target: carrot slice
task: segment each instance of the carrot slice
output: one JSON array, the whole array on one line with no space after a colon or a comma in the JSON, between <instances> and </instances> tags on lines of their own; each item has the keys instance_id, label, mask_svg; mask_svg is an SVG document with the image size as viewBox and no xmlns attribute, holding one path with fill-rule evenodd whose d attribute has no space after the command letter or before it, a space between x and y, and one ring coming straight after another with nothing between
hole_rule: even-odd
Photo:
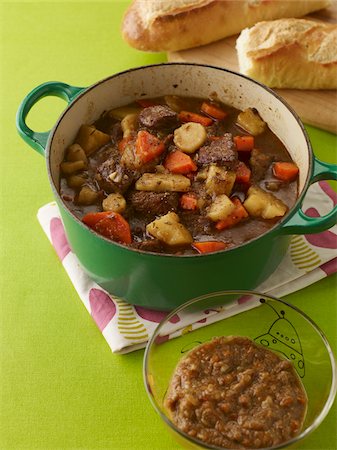
<instances>
[{"instance_id":1,"label":"carrot slice","mask_svg":"<svg viewBox=\"0 0 337 450\"><path fill-rule=\"evenodd\" d=\"M129 223L118 213L109 211L107 212L89 213L83 217L82 221L91 228L95 231L107 238L120 243L129 244L132 242L132 238Z\"/></svg>"},{"instance_id":2,"label":"carrot slice","mask_svg":"<svg viewBox=\"0 0 337 450\"><path fill-rule=\"evenodd\" d=\"M249 184L250 182L251 176L251 172L250 168L243 162L241 161L240 160L236 170L236 182L238 183Z\"/></svg>"},{"instance_id":3,"label":"carrot slice","mask_svg":"<svg viewBox=\"0 0 337 450\"><path fill-rule=\"evenodd\" d=\"M244 207L238 197L234 197L231 199L235 206L235 210L225 219L218 221L215 225L216 230L221 230L226 229L232 227L238 223L243 219L248 217L248 213Z\"/></svg>"},{"instance_id":4,"label":"carrot slice","mask_svg":"<svg viewBox=\"0 0 337 450\"><path fill-rule=\"evenodd\" d=\"M94 228L97 223L101 220L107 217L111 214L111 211L106 211L108 212L103 212L89 213L85 215L82 219L82 222L89 226L89 227Z\"/></svg>"},{"instance_id":5,"label":"carrot slice","mask_svg":"<svg viewBox=\"0 0 337 450\"><path fill-rule=\"evenodd\" d=\"M198 208L197 203L197 199L194 193L190 192L191 193L186 193L181 196L180 201L180 207L186 210L195 210Z\"/></svg>"},{"instance_id":6,"label":"carrot slice","mask_svg":"<svg viewBox=\"0 0 337 450\"><path fill-rule=\"evenodd\" d=\"M186 174L190 172L195 172L198 168L189 155L181 151L177 150L170 153L166 158L164 163L164 167L171 172L177 174Z\"/></svg>"},{"instance_id":7,"label":"carrot slice","mask_svg":"<svg viewBox=\"0 0 337 450\"><path fill-rule=\"evenodd\" d=\"M296 164L295 164L291 162L275 162L273 166L273 172L275 177L283 181L293 181L297 176L299 172L299 169Z\"/></svg>"},{"instance_id":8,"label":"carrot slice","mask_svg":"<svg viewBox=\"0 0 337 450\"><path fill-rule=\"evenodd\" d=\"M238 151L249 151L253 150L254 146L254 137L252 136L247 135L243 136L235 136L234 139L233 139Z\"/></svg>"},{"instance_id":9,"label":"carrot slice","mask_svg":"<svg viewBox=\"0 0 337 450\"><path fill-rule=\"evenodd\" d=\"M205 127L209 126L214 122L211 118L203 116L199 114L191 112L185 111L181 111L178 116L179 120L182 122L194 122L199 123Z\"/></svg>"},{"instance_id":10,"label":"carrot slice","mask_svg":"<svg viewBox=\"0 0 337 450\"><path fill-rule=\"evenodd\" d=\"M210 253L222 250L228 247L228 244L225 243L221 241L206 241L202 242L194 242L192 245L193 248L198 251L198 253L202 254L206 253Z\"/></svg>"},{"instance_id":11,"label":"carrot slice","mask_svg":"<svg viewBox=\"0 0 337 450\"><path fill-rule=\"evenodd\" d=\"M145 130L140 130L137 135L136 146L136 153L142 163L145 163L150 161L161 154L165 149L165 144L161 141L155 136Z\"/></svg>"},{"instance_id":12,"label":"carrot slice","mask_svg":"<svg viewBox=\"0 0 337 450\"><path fill-rule=\"evenodd\" d=\"M228 114L219 107L207 102L203 102L201 107L201 111L206 114L218 120L222 120L227 117Z\"/></svg>"}]
</instances>

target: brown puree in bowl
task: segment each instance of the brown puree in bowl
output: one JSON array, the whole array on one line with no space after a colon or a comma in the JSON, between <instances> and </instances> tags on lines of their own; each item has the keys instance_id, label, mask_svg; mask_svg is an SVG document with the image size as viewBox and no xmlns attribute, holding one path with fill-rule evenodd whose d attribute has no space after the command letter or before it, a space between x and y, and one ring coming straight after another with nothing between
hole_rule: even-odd
<instances>
[{"instance_id":1,"label":"brown puree in bowl","mask_svg":"<svg viewBox=\"0 0 337 450\"><path fill-rule=\"evenodd\" d=\"M245 337L218 337L210 341L200 345L188 353L178 364L173 375L165 400L165 405L171 420L177 428L192 437L219 447L235 449L260 448L271 447L292 439L300 432L306 412L307 396L300 380L291 363L281 358L276 354Z\"/></svg>"}]
</instances>

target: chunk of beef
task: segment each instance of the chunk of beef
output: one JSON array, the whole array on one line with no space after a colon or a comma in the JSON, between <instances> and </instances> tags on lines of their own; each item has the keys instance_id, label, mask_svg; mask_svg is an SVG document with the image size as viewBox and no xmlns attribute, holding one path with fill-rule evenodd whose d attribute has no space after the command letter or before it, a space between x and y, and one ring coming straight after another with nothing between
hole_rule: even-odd
<instances>
[{"instance_id":1,"label":"chunk of beef","mask_svg":"<svg viewBox=\"0 0 337 450\"><path fill-rule=\"evenodd\" d=\"M115 158L109 158L96 168L96 172L95 179L99 185L101 189L108 193L118 192L121 193L125 192L134 180L136 175L131 171L128 170L124 167L118 164Z\"/></svg>"},{"instance_id":2,"label":"chunk of beef","mask_svg":"<svg viewBox=\"0 0 337 450\"><path fill-rule=\"evenodd\" d=\"M129 196L129 201L135 211L153 216L158 215L163 215L171 211L176 211L178 207L179 198L179 194L175 192L166 192L160 193L148 191L132 191Z\"/></svg>"},{"instance_id":3,"label":"chunk of beef","mask_svg":"<svg viewBox=\"0 0 337 450\"><path fill-rule=\"evenodd\" d=\"M152 130L157 130L161 129L170 130L178 125L178 116L176 112L175 112L167 106L163 105L156 105L145 108L140 112L139 117L139 124L142 126Z\"/></svg>"},{"instance_id":4,"label":"chunk of beef","mask_svg":"<svg viewBox=\"0 0 337 450\"><path fill-rule=\"evenodd\" d=\"M107 134L111 135L113 140L116 142L123 137L123 133L120 122L113 118L109 113L105 111L95 123L95 127L99 130Z\"/></svg>"},{"instance_id":5,"label":"chunk of beef","mask_svg":"<svg viewBox=\"0 0 337 450\"><path fill-rule=\"evenodd\" d=\"M265 177L266 172L270 166L273 160L273 156L269 154L262 151L258 149L253 149L251 153L251 156L249 161L252 171L252 177L255 181L259 181Z\"/></svg>"},{"instance_id":6,"label":"chunk of beef","mask_svg":"<svg viewBox=\"0 0 337 450\"><path fill-rule=\"evenodd\" d=\"M232 139L232 134L226 133L221 137L213 141L208 145L201 147L198 153L197 163L200 165L208 165L212 163L215 163L219 165L225 166L229 169L233 169L237 166L238 160L238 154Z\"/></svg>"},{"instance_id":7,"label":"chunk of beef","mask_svg":"<svg viewBox=\"0 0 337 450\"><path fill-rule=\"evenodd\" d=\"M206 235L211 233L211 223L209 219L205 216L196 213L182 212L180 214L181 221L195 238L195 236Z\"/></svg>"}]
</instances>

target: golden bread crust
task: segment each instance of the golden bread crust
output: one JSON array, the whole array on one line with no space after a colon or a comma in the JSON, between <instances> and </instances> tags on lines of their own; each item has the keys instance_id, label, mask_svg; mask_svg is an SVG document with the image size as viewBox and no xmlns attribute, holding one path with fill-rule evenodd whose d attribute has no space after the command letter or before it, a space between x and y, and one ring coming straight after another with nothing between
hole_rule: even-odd
<instances>
[{"instance_id":1,"label":"golden bread crust","mask_svg":"<svg viewBox=\"0 0 337 450\"><path fill-rule=\"evenodd\" d=\"M243 30L238 39L236 47L238 54L240 72L258 80L271 87L278 88L321 89L337 89L337 25L328 24L302 19L281 19L276 21L261 22L249 29Z\"/></svg>"},{"instance_id":2,"label":"golden bread crust","mask_svg":"<svg viewBox=\"0 0 337 450\"><path fill-rule=\"evenodd\" d=\"M122 34L124 38L131 46L144 51L175 51L207 44L234 34L238 33L245 28L251 26L260 21L288 17L298 17L331 5L331 0L239 0L134 0L126 11L122 25Z\"/></svg>"}]
</instances>

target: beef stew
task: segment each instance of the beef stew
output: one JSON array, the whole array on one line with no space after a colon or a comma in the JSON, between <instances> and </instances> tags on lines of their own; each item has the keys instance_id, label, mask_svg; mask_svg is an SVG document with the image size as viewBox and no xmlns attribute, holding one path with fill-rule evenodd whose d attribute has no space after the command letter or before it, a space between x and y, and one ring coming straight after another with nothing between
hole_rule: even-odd
<instances>
[{"instance_id":1,"label":"beef stew","mask_svg":"<svg viewBox=\"0 0 337 450\"><path fill-rule=\"evenodd\" d=\"M61 167L60 193L68 208L87 225L105 237L139 250L180 255L206 253L232 248L263 234L276 224L295 203L298 193L298 169L283 144L271 131L253 107L242 112L216 100L176 96L167 96L153 99L142 99L132 104L104 112L95 123L82 125L73 143L66 151Z\"/></svg>"}]
</instances>

